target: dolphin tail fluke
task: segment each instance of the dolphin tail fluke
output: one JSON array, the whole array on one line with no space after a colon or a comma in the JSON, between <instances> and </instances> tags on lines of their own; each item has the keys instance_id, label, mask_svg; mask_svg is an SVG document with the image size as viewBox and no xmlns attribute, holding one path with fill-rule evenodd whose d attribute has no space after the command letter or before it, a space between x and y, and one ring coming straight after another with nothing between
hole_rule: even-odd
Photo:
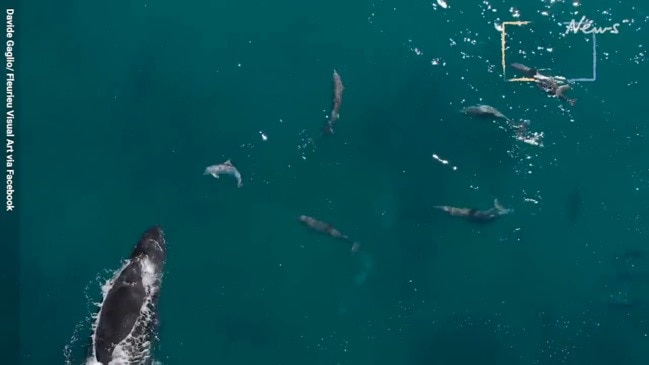
<instances>
[{"instance_id":1,"label":"dolphin tail fluke","mask_svg":"<svg viewBox=\"0 0 649 365\"><path fill-rule=\"evenodd\" d=\"M359 242L353 242L352 249L351 247L351 252L354 253L358 252L361 246Z\"/></svg>"},{"instance_id":2,"label":"dolphin tail fluke","mask_svg":"<svg viewBox=\"0 0 649 365\"><path fill-rule=\"evenodd\" d=\"M498 212L501 216L502 215L508 214L513 212L513 209L509 209L504 207L498 200L497 198L495 199L494 200L494 207Z\"/></svg>"},{"instance_id":3,"label":"dolphin tail fluke","mask_svg":"<svg viewBox=\"0 0 649 365\"><path fill-rule=\"evenodd\" d=\"M327 122L324 127L322 131L322 135L332 135L334 134L333 125L331 122Z\"/></svg>"}]
</instances>

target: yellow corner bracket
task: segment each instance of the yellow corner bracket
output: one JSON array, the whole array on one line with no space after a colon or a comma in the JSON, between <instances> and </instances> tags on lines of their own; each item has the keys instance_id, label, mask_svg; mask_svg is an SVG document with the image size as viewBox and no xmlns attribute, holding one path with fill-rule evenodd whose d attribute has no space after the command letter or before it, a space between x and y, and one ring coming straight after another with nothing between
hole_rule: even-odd
<instances>
[{"instance_id":1,"label":"yellow corner bracket","mask_svg":"<svg viewBox=\"0 0 649 365\"><path fill-rule=\"evenodd\" d=\"M506 21L501 23L501 55L503 72L503 76L506 80L506 25L513 25L520 26L525 25L531 23L530 21ZM506 81L515 82L533 82L536 80L533 78L513 78Z\"/></svg>"}]
</instances>

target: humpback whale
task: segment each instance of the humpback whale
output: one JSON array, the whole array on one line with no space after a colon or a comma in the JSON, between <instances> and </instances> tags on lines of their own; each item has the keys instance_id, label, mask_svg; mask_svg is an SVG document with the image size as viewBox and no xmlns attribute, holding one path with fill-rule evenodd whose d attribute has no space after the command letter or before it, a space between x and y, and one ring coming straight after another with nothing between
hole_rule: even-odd
<instances>
[{"instance_id":1,"label":"humpback whale","mask_svg":"<svg viewBox=\"0 0 649 365\"><path fill-rule=\"evenodd\" d=\"M93 325L93 330L87 365L142 365L150 361L153 336L157 322L157 301L166 259L166 243L163 230L158 226L153 226L143 233L129 257L113 279L109 281Z\"/></svg>"}]
</instances>

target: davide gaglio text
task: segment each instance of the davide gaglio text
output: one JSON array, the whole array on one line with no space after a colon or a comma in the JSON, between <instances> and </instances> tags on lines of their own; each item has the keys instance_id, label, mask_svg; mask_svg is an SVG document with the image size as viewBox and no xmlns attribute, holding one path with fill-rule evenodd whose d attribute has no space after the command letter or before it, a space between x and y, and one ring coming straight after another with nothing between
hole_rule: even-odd
<instances>
[{"instance_id":1,"label":"davide gaglio text","mask_svg":"<svg viewBox=\"0 0 649 365\"><path fill-rule=\"evenodd\" d=\"M14 97L15 71L14 67L15 63L15 54L14 50L15 44L14 35L15 31L14 22L14 9L6 9L6 39L4 57L5 55L6 83L6 92L5 96L6 114L6 210L8 212L12 212L15 208L14 202L15 162L15 145L14 122L15 116Z\"/></svg>"}]
</instances>

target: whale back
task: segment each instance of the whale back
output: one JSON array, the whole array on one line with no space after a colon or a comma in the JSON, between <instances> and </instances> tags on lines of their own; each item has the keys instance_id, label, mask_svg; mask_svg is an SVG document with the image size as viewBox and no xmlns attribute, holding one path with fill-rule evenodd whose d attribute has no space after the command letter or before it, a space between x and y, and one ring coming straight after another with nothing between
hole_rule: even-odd
<instances>
[{"instance_id":1,"label":"whale back","mask_svg":"<svg viewBox=\"0 0 649 365\"><path fill-rule=\"evenodd\" d=\"M133 364L140 364L150 357L152 339L157 317L157 306L158 294L163 274L166 255L166 244L162 230L157 226L149 229L141 237L131 254L129 259L109 285L108 289L101 304L96 320L92 337L92 354L95 361L105 365L119 358L120 363Z\"/></svg>"},{"instance_id":2,"label":"whale back","mask_svg":"<svg viewBox=\"0 0 649 365\"><path fill-rule=\"evenodd\" d=\"M141 237L131 254L129 259L134 259L140 257L147 257L157 265L163 265L166 257L166 243L163 230L158 226L154 226L146 231Z\"/></svg>"}]
</instances>

